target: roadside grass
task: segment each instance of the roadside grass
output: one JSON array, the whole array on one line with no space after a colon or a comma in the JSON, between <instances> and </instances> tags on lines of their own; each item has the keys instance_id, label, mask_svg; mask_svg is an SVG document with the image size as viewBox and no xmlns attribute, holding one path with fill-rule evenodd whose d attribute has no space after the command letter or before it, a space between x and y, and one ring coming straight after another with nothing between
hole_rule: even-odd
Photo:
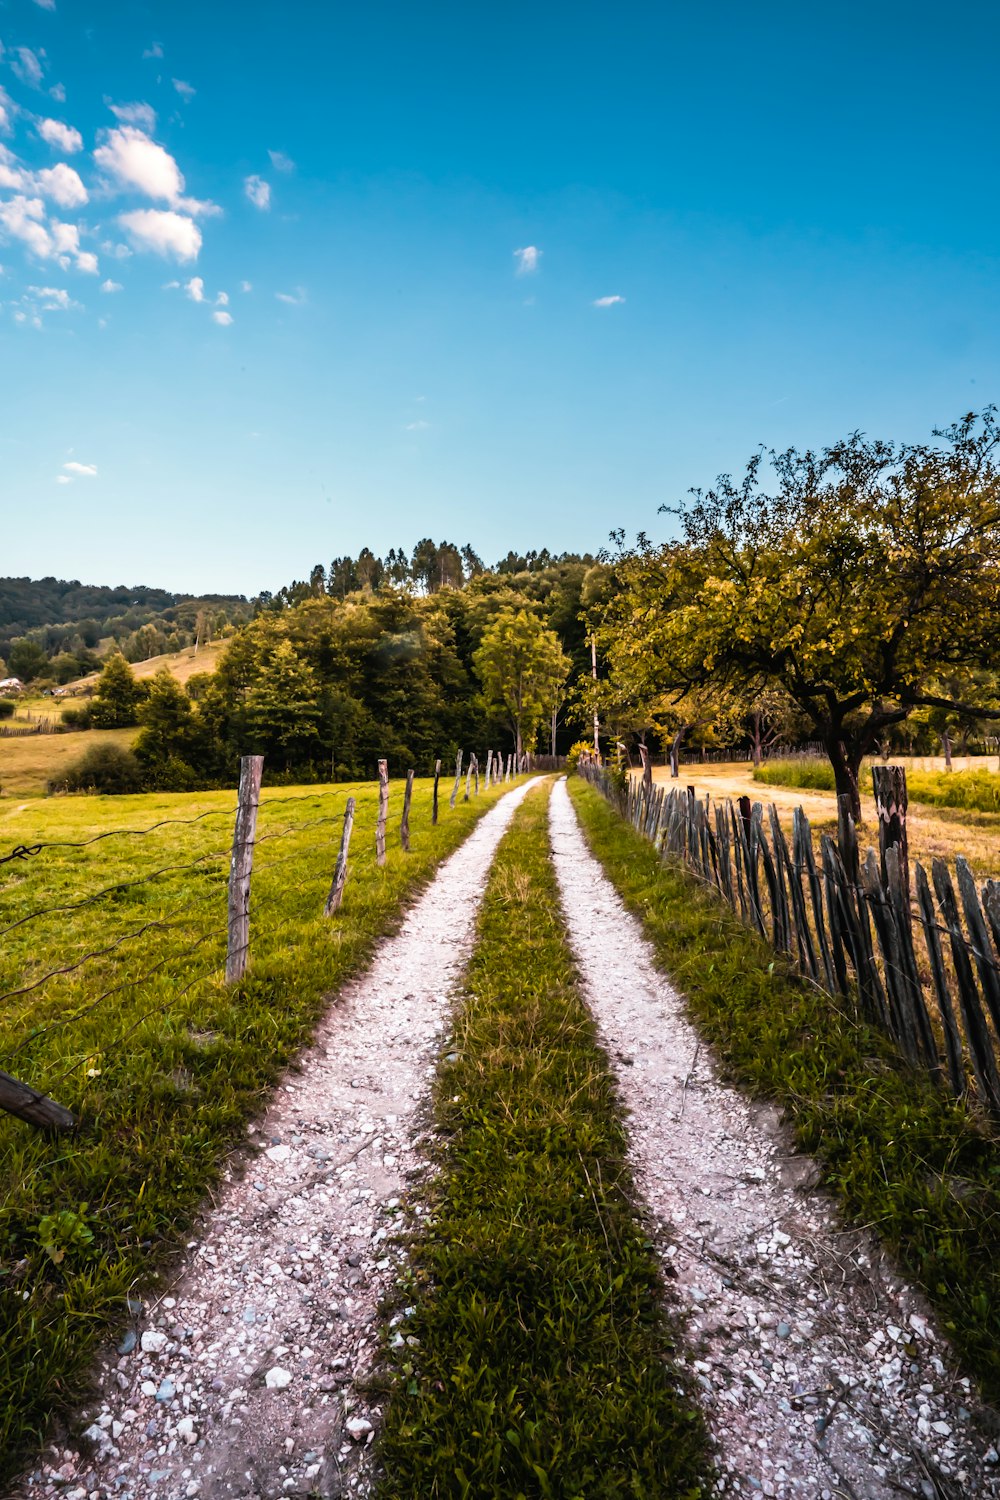
<instances>
[{"instance_id":1,"label":"roadside grass","mask_svg":"<svg viewBox=\"0 0 1000 1500\"><path fill-rule=\"evenodd\" d=\"M907 770L907 786L911 801L937 806L989 813L1000 813L1000 774L983 769L947 772L932 772ZM753 770L753 780L765 784L787 787L831 791L835 790L833 766L819 757L770 761ZM871 763L865 762L865 771Z\"/></svg>"},{"instance_id":2,"label":"roadside grass","mask_svg":"<svg viewBox=\"0 0 1000 1500\"><path fill-rule=\"evenodd\" d=\"M559 1497L563 1500L666 1496L681 1500L709 1492L708 1444L702 1418L678 1371L674 1333L661 1311L664 1294L648 1240L637 1221L623 1125L609 1066L582 1000L562 924L547 832L547 793L528 796L499 849L485 895L462 1007L435 1092L441 1170L426 1191L429 1214L410 1247L410 1277L400 1293L416 1310L398 1330L420 1342L401 1348L380 1451L383 1473L376 1492L384 1500L447 1497Z\"/></svg>"},{"instance_id":3,"label":"roadside grass","mask_svg":"<svg viewBox=\"0 0 1000 1500\"><path fill-rule=\"evenodd\" d=\"M737 918L684 870L661 861L650 843L626 826L600 794L574 777L569 790L590 846L630 910L640 917L660 965L686 998L689 1013L734 1080L780 1103L801 1148L819 1159L825 1183L853 1221L871 1226L933 1303L961 1361L994 1403L1000 1398L1000 1147L971 1114L901 1062L884 1038L840 1012L835 1003L799 981Z\"/></svg>"},{"instance_id":4,"label":"roadside grass","mask_svg":"<svg viewBox=\"0 0 1000 1500\"><path fill-rule=\"evenodd\" d=\"M207 1189L280 1072L308 1039L334 990L367 962L377 940L396 925L403 907L500 794L500 787L452 810L442 801L440 823L431 827L431 782L415 782L409 856L399 849L400 789L391 788L388 863L380 870L374 860L377 785L277 789L262 796L251 908L251 969L242 983L228 989L216 974L225 954L226 888L235 792L51 799L0 813L0 855L17 843L70 839L212 813L199 823L167 827L140 838L112 837L82 849L46 849L31 859L0 866L0 929L40 908L74 903L119 881L120 889L74 911L55 912L1 934L0 995L155 923L161 923L99 958L26 994L0 999L0 1067L38 1088L47 1088L81 1120L78 1131L50 1140L10 1116L0 1115L0 1484L38 1447L53 1412L63 1411L84 1392L90 1363L99 1342L126 1319L126 1296L149 1285L195 1215ZM322 917L348 792L358 803L345 903L333 920ZM128 889L124 883L180 863L194 867ZM300 822L313 826L271 839Z\"/></svg>"}]
</instances>

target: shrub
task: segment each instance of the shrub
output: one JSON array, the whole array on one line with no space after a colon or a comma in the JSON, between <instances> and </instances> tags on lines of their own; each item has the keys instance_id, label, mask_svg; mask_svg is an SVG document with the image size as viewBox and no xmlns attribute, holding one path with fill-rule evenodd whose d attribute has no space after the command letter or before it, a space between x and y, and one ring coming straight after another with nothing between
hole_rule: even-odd
<instances>
[{"instance_id":1,"label":"shrub","mask_svg":"<svg viewBox=\"0 0 1000 1500\"><path fill-rule=\"evenodd\" d=\"M567 772L571 774L576 771L581 755L593 752L593 745L583 740L574 743L567 754L566 765Z\"/></svg>"},{"instance_id":2,"label":"shrub","mask_svg":"<svg viewBox=\"0 0 1000 1500\"><path fill-rule=\"evenodd\" d=\"M70 707L63 710L61 714L61 723L69 729L87 730L91 728L92 717L89 705L84 705L79 707Z\"/></svg>"},{"instance_id":3,"label":"shrub","mask_svg":"<svg viewBox=\"0 0 1000 1500\"><path fill-rule=\"evenodd\" d=\"M112 744L92 746L79 761L69 768L62 777L51 780L48 785L49 792L83 792L105 794L129 794L143 791L143 775L141 767L132 752Z\"/></svg>"}]
</instances>

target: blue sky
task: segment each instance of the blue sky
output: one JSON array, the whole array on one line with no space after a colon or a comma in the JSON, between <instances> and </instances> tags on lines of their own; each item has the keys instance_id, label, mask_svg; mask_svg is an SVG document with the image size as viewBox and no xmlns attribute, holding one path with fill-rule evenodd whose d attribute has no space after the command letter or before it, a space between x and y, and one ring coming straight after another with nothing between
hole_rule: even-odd
<instances>
[{"instance_id":1,"label":"blue sky","mask_svg":"<svg viewBox=\"0 0 1000 1500\"><path fill-rule=\"evenodd\" d=\"M489 561L513 549L598 550L613 527L666 534L657 507L743 463L757 446L822 445L853 429L910 439L1000 397L997 9L991 5L745 3L499 6L377 3L110 4L89 0L0 0L0 572L250 593L277 586L342 552L406 546L425 535L472 543Z\"/></svg>"}]
</instances>

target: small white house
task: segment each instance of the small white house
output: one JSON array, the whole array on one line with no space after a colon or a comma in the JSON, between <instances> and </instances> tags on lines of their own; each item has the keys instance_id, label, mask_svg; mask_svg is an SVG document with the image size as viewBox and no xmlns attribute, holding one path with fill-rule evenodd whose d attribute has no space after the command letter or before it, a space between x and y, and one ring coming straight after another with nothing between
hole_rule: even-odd
<instances>
[{"instance_id":1,"label":"small white house","mask_svg":"<svg viewBox=\"0 0 1000 1500\"><path fill-rule=\"evenodd\" d=\"M9 677L4 679L0 680L0 696L10 697L20 695L24 690L24 685L22 681L15 677Z\"/></svg>"}]
</instances>

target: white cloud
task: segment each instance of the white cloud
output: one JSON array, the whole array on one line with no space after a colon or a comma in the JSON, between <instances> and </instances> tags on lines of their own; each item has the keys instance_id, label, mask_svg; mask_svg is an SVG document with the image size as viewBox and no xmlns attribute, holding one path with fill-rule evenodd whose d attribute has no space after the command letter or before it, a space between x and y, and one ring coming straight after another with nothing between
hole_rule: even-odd
<instances>
[{"instance_id":1,"label":"white cloud","mask_svg":"<svg viewBox=\"0 0 1000 1500\"><path fill-rule=\"evenodd\" d=\"M516 274L521 275L532 274L538 270L540 258L543 252L536 246L531 245L516 249L513 253L517 261Z\"/></svg>"},{"instance_id":2,"label":"white cloud","mask_svg":"<svg viewBox=\"0 0 1000 1500\"><path fill-rule=\"evenodd\" d=\"M36 88L40 86L43 75L43 65L41 60L45 55L43 50L37 54L27 47L19 47L12 50L10 67L14 73L23 83Z\"/></svg>"},{"instance_id":3,"label":"white cloud","mask_svg":"<svg viewBox=\"0 0 1000 1500\"><path fill-rule=\"evenodd\" d=\"M66 99L66 90L64 85L60 83L52 86L49 90L50 97L55 101L60 103L64 103Z\"/></svg>"},{"instance_id":4,"label":"white cloud","mask_svg":"<svg viewBox=\"0 0 1000 1500\"><path fill-rule=\"evenodd\" d=\"M123 290L122 284L107 278L101 285L100 291L105 294L112 294L117 293Z\"/></svg>"},{"instance_id":5,"label":"white cloud","mask_svg":"<svg viewBox=\"0 0 1000 1500\"><path fill-rule=\"evenodd\" d=\"M195 96L197 91L195 87L183 80L173 78L172 83L175 90L185 101L189 101Z\"/></svg>"},{"instance_id":6,"label":"white cloud","mask_svg":"<svg viewBox=\"0 0 1000 1500\"><path fill-rule=\"evenodd\" d=\"M2 86L0 86L0 132L9 133L12 128L12 122L16 111L16 107L8 94Z\"/></svg>"},{"instance_id":7,"label":"white cloud","mask_svg":"<svg viewBox=\"0 0 1000 1500\"><path fill-rule=\"evenodd\" d=\"M184 290L189 298L196 303L200 303L204 301L204 280L199 277L195 277L185 284Z\"/></svg>"},{"instance_id":8,"label":"white cloud","mask_svg":"<svg viewBox=\"0 0 1000 1500\"><path fill-rule=\"evenodd\" d=\"M72 482L71 476L64 474L60 474L56 476L56 482L62 484L68 484Z\"/></svg>"},{"instance_id":9,"label":"white cloud","mask_svg":"<svg viewBox=\"0 0 1000 1500\"><path fill-rule=\"evenodd\" d=\"M252 283L246 280L240 282L240 290L244 293L249 293L253 291Z\"/></svg>"},{"instance_id":10,"label":"white cloud","mask_svg":"<svg viewBox=\"0 0 1000 1500\"><path fill-rule=\"evenodd\" d=\"M196 260L202 244L201 232L192 219L172 211L143 209L121 215L119 221L138 249L149 250L164 256L172 256L181 261Z\"/></svg>"},{"instance_id":11,"label":"white cloud","mask_svg":"<svg viewBox=\"0 0 1000 1500\"><path fill-rule=\"evenodd\" d=\"M295 163L285 152L269 150L268 155L275 170L284 173L292 173L295 169Z\"/></svg>"},{"instance_id":12,"label":"white cloud","mask_svg":"<svg viewBox=\"0 0 1000 1500\"><path fill-rule=\"evenodd\" d=\"M135 126L148 133L152 133L156 126L156 113L152 106L147 103L138 101L118 105L105 100L110 110L121 123Z\"/></svg>"},{"instance_id":13,"label":"white cloud","mask_svg":"<svg viewBox=\"0 0 1000 1500\"><path fill-rule=\"evenodd\" d=\"M99 265L97 257L93 252L80 252L77 257L76 262L77 269L84 273L97 275L99 272Z\"/></svg>"},{"instance_id":14,"label":"white cloud","mask_svg":"<svg viewBox=\"0 0 1000 1500\"><path fill-rule=\"evenodd\" d=\"M616 294L598 298L594 300L593 305L598 308L607 308L616 305L625 303L626 299L620 295Z\"/></svg>"},{"instance_id":15,"label":"white cloud","mask_svg":"<svg viewBox=\"0 0 1000 1500\"><path fill-rule=\"evenodd\" d=\"M94 152L95 162L121 186L134 188L151 198L175 204L184 192L184 179L173 157L143 131L130 124L108 131L106 142Z\"/></svg>"},{"instance_id":16,"label":"white cloud","mask_svg":"<svg viewBox=\"0 0 1000 1500\"><path fill-rule=\"evenodd\" d=\"M428 429L431 423L421 419L405 424L405 430L410 431L420 431Z\"/></svg>"},{"instance_id":17,"label":"white cloud","mask_svg":"<svg viewBox=\"0 0 1000 1500\"><path fill-rule=\"evenodd\" d=\"M67 154L73 154L82 150L83 138L79 131L74 128L54 119L48 118L39 121L37 128L40 137L55 148Z\"/></svg>"},{"instance_id":18,"label":"white cloud","mask_svg":"<svg viewBox=\"0 0 1000 1500\"><path fill-rule=\"evenodd\" d=\"M34 176L34 184L37 190L64 208L78 207L88 202L88 193L78 173L65 163L59 163L53 167L43 169Z\"/></svg>"},{"instance_id":19,"label":"white cloud","mask_svg":"<svg viewBox=\"0 0 1000 1500\"><path fill-rule=\"evenodd\" d=\"M306 302L306 297L304 289L300 287L295 289L294 293L277 292L275 295L277 300L289 305L298 306L302 305Z\"/></svg>"},{"instance_id":20,"label":"white cloud","mask_svg":"<svg viewBox=\"0 0 1000 1500\"><path fill-rule=\"evenodd\" d=\"M228 306L229 302L229 296L225 291L221 291L217 294L216 303L219 306Z\"/></svg>"},{"instance_id":21,"label":"white cloud","mask_svg":"<svg viewBox=\"0 0 1000 1500\"><path fill-rule=\"evenodd\" d=\"M34 2L38 7L48 11L53 12L56 10L56 5L55 0L34 0Z\"/></svg>"},{"instance_id":22,"label":"white cloud","mask_svg":"<svg viewBox=\"0 0 1000 1500\"><path fill-rule=\"evenodd\" d=\"M213 320L221 326L228 326L232 324L234 320L231 314L223 310L215 310L212 314Z\"/></svg>"},{"instance_id":23,"label":"white cloud","mask_svg":"<svg viewBox=\"0 0 1000 1500\"><path fill-rule=\"evenodd\" d=\"M270 209L271 188L268 183L255 174L244 178L244 189L246 197L257 209L265 211Z\"/></svg>"},{"instance_id":24,"label":"white cloud","mask_svg":"<svg viewBox=\"0 0 1000 1500\"><path fill-rule=\"evenodd\" d=\"M158 42L154 42L151 46L143 51L142 55L143 59L159 59L163 58L164 54L162 43Z\"/></svg>"},{"instance_id":25,"label":"white cloud","mask_svg":"<svg viewBox=\"0 0 1000 1500\"><path fill-rule=\"evenodd\" d=\"M108 240L102 243L101 248L104 253L115 259L122 260L131 258L133 252L129 247L122 243Z\"/></svg>"},{"instance_id":26,"label":"white cloud","mask_svg":"<svg viewBox=\"0 0 1000 1500\"><path fill-rule=\"evenodd\" d=\"M49 259L54 252L53 242L44 223L45 210L42 200L38 198L29 198L20 195L0 204L0 232L25 244L29 250L40 258Z\"/></svg>"},{"instance_id":27,"label":"white cloud","mask_svg":"<svg viewBox=\"0 0 1000 1500\"><path fill-rule=\"evenodd\" d=\"M65 472L75 477L97 477L98 473L96 465L82 464L76 461L68 461L61 466Z\"/></svg>"}]
</instances>

